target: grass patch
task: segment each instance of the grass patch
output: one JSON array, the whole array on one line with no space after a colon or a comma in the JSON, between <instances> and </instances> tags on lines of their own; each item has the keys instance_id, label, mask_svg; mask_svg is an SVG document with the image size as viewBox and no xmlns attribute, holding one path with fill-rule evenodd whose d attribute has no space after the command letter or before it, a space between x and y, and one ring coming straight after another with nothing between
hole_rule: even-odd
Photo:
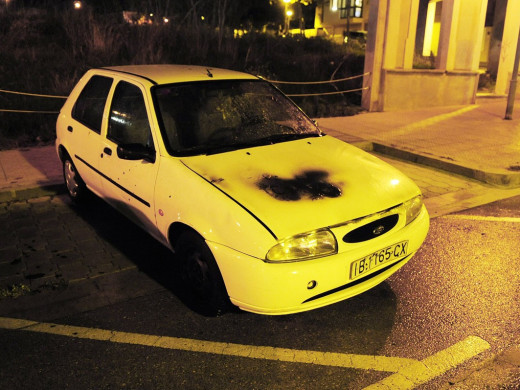
<instances>
[{"instance_id":1,"label":"grass patch","mask_svg":"<svg viewBox=\"0 0 520 390\"><path fill-rule=\"evenodd\" d=\"M30 287L24 284L20 283L21 284L16 284L0 289L0 299L9 298L17 298L31 293L31 291Z\"/></svg>"}]
</instances>

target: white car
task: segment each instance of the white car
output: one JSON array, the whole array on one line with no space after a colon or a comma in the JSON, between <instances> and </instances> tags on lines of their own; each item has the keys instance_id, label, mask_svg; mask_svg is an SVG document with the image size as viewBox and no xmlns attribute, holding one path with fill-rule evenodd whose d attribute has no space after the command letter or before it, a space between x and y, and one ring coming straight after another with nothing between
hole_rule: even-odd
<instances>
[{"instance_id":1,"label":"white car","mask_svg":"<svg viewBox=\"0 0 520 390\"><path fill-rule=\"evenodd\" d=\"M411 180L389 165L359 149L325 134L285 96L268 82L246 73L206 67L170 65L143 65L93 69L87 72L71 93L58 117L56 148L63 165L64 176L69 195L79 201L88 189L115 207L176 253L172 258L181 263L180 269L192 294L217 312L225 310L230 302L246 311L265 314L286 314L310 310L340 301L370 289L387 278L408 262L424 241L429 228L429 217L419 189Z\"/></svg>"}]
</instances>

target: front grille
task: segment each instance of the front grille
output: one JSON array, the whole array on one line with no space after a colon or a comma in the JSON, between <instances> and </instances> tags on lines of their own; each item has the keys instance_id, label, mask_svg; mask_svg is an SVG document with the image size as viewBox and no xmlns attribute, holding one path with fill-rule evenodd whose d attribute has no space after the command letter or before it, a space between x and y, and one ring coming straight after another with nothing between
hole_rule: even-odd
<instances>
[{"instance_id":1,"label":"front grille","mask_svg":"<svg viewBox=\"0 0 520 390\"><path fill-rule=\"evenodd\" d=\"M389 231L397 224L399 217L397 214L393 214L369 223L353 230L347 234L343 237L343 241L347 243L356 243L366 241L382 235Z\"/></svg>"}]
</instances>

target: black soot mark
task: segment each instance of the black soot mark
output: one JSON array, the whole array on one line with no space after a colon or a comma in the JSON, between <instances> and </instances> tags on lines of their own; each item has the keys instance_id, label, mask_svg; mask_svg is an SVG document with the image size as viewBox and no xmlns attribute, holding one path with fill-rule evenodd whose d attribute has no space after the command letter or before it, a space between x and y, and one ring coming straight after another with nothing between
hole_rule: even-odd
<instances>
[{"instance_id":1,"label":"black soot mark","mask_svg":"<svg viewBox=\"0 0 520 390\"><path fill-rule=\"evenodd\" d=\"M257 183L258 188L262 189L275 198L280 200L291 201L295 201L299 200L303 197L307 197L316 200L324 197L335 198L341 196L341 189L335 185L327 181L329 174L324 171L316 170L314 171L305 171L291 179L284 179L277 176L268 175L264 175L261 180Z\"/></svg>"}]
</instances>

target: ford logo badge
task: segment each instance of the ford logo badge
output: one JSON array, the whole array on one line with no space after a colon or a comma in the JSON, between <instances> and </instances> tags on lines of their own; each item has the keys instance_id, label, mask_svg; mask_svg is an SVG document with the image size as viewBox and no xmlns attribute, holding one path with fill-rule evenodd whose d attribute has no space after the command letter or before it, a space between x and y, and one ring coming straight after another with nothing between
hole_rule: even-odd
<instances>
[{"instance_id":1,"label":"ford logo badge","mask_svg":"<svg viewBox=\"0 0 520 390\"><path fill-rule=\"evenodd\" d=\"M374 229L373 229L372 233L377 236L378 235L382 234L384 232L385 228L383 225L379 225L379 226Z\"/></svg>"}]
</instances>

